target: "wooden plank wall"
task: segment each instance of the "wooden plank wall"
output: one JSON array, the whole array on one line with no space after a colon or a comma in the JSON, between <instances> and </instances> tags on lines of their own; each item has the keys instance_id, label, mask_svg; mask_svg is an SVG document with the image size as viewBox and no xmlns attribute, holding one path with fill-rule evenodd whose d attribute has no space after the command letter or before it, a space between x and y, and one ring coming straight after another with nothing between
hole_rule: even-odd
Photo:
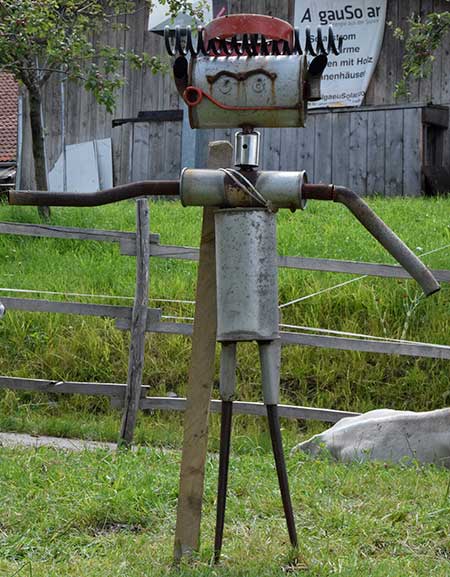
<instances>
[{"instance_id":1,"label":"wooden plank wall","mask_svg":"<svg viewBox=\"0 0 450 577\"><path fill-rule=\"evenodd\" d=\"M181 104L170 74L153 75L150 71L135 71L124 65L125 84L117 93L116 109L113 114L107 113L104 107L98 105L93 96L79 86L69 83L65 87L65 111L66 145L95 139L111 137L113 141L114 180L116 184L143 178L169 178L178 176L181 159L181 122L134 124L134 148L131 140L133 125L129 124L113 128L112 119L134 117L142 110L178 109ZM147 31L148 13L143 0L137 0L137 14L127 18L126 23L134 33L106 30L95 43L107 42L111 45L153 54L162 54L167 65L170 59L164 56L163 41L161 37ZM60 79L55 75L48 84L44 96L44 114L47 139L48 164L51 169L62 151L61 128L61 94ZM21 188L34 188L33 166L31 151L31 131L26 122L23 141L24 167ZM132 163L130 159L133 147L134 153Z\"/></svg>"},{"instance_id":2,"label":"wooden plank wall","mask_svg":"<svg viewBox=\"0 0 450 577\"><path fill-rule=\"evenodd\" d=\"M421 147L418 128L420 110L416 108L373 110L364 108L348 112L330 112L316 111L310 114L306 129L272 129L263 131L263 155L262 164L265 169L307 169L311 180L334 181L351 186L365 194L376 192L388 195L418 194L420 190L420 170L417 164ZM80 87L69 85L65 87L66 101L64 118L67 144L112 136L115 184L145 178L176 178L181 166L181 122L143 123L112 128L112 118L135 117L142 110L178 109L183 106L175 90L170 74L153 75L149 72L131 71L125 66L126 85L119 91L115 115L108 114ZM381 56L366 97L366 106L391 105L395 103L393 93L401 74L402 47L393 37L392 28L386 27ZM450 37L437 53L430 78L412 83L410 96L403 103L432 103L450 105ZM137 0L139 12L127 22L134 33L107 31L97 42L105 40L117 46L124 46L153 54L164 54L162 39L146 30L147 19L142 0ZM51 169L61 152L61 91L59 79L54 76L45 93L44 112L47 134L48 161ZM294 0L227 0L230 12L250 12L273 15L285 19L292 19ZM388 0L388 19L394 26L402 24L411 11L422 12L449 9L446 0ZM25 126L22 188L33 188L30 126ZM206 161L207 142L213 139L230 138L233 130L197 131L198 161ZM450 169L450 131L447 131L444 155Z\"/></svg>"},{"instance_id":3,"label":"wooden plank wall","mask_svg":"<svg viewBox=\"0 0 450 577\"><path fill-rule=\"evenodd\" d=\"M407 196L416 194L420 191L421 177L420 171L419 142L421 131L422 108L418 107L407 108L399 107L373 110L369 106L354 111L348 110L337 110L333 112L317 111L310 113L306 130L297 130L297 142L299 157L308 173L310 181L319 182L332 182L347 186L362 194L383 193L388 196L401 195ZM281 157L285 162L281 162L281 169L291 169L293 163L286 162L293 153L290 149L293 137L287 138L283 136L281 140Z\"/></svg>"}]
</instances>

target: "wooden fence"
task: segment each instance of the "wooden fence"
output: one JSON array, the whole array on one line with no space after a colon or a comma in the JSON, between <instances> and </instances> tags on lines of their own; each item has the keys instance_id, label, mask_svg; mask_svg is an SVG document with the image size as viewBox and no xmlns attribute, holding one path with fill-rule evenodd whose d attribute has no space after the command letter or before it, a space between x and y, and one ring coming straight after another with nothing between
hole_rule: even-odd
<instances>
[{"instance_id":1,"label":"wooden fence","mask_svg":"<svg viewBox=\"0 0 450 577\"><path fill-rule=\"evenodd\" d=\"M149 397L150 388L142 385L143 346L146 332L192 336L192 325L188 323L163 322L160 309L148 308L149 262L151 257L197 261L199 249L188 247L161 245L157 234L150 234L147 199L138 199L137 204L137 221L136 232L84 229L30 224L0 223L0 234L120 243L121 255L137 256L136 293L133 307L72 302L62 302L30 298L0 297L7 310L60 313L114 318L118 329L131 331L132 336L130 348L128 378L127 384L107 383L88 383L42 380L4 376L0 376L0 388L53 393L100 395L110 397L113 406L123 408L123 415L121 438L125 438L127 429L132 431L138 409L145 410L166 410L185 411L186 399L174 398ZM301 345L331 349L450 360L450 346L422 343L389 341L289 332L281 332L283 345ZM400 266L327 259L279 256L279 267L294 269L342 273L398 279L410 278L409 274ZM318 408L281 405L280 415L287 418L336 422L355 413ZM265 415L263 403L236 402L236 412L248 415ZM434 270L434 274L440 282L450 282L450 270ZM210 408L214 412L220 412L220 401L213 400Z\"/></svg>"}]
</instances>

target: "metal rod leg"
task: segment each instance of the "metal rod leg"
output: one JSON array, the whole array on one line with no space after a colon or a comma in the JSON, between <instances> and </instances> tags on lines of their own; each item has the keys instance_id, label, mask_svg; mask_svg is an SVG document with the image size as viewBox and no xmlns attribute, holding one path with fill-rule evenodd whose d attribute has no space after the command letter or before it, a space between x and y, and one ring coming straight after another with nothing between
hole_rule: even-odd
<instances>
[{"instance_id":1,"label":"metal rod leg","mask_svg":"<svg viewBox=\"0 0 450 577\"><path fill-rule=\"evenodd\" d=\"M228 476L232 422L233 404L233 399L235 394L236 382L236 342L222 343L221 355L220 378L220 393L222 401L220 448L219 468L217 502L216 524L214 554L214 558L215 564L219 562L222 546L225 516Z\"/></svg>"},{"instance_id":2,"label":"metal rod leg","mask_svg":"<svg viewBox=\"0 0 450 577\"><path fill-rule=\"evenodd\" d=\"M232 423L233 401L222 401L221 427L220 448L219 473L217 499L216 526L214 552L214 562L218 563L220 559L223 537L226 504L227 490L231 433Z\"/></svg>"},{"instance_id":3,"label":"metal rod leg","mask_svg":"<svg viewBox=\"0 0 450 577\"><path fill-rule=\"evenodd\" d=\"M298 545L298 541L290 493L285 460L284 456L278 412L278 405L266 405L272 445L276 466L280 489L287 526L291 544L296 549Z\"/></svg>"}]
</instances>

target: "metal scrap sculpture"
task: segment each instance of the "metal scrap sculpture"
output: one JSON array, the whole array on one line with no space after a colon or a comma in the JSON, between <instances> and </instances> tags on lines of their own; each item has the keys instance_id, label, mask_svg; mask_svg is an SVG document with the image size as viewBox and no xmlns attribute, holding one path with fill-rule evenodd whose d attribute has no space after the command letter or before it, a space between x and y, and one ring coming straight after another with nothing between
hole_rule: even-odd
<instances>
[{"instance_id":1,"label":"metal scrap sculpture","mask_svg":"<svg viewBox=\"0 0 450 577\"><path fill-rule=\"evenodd\" d=\"M338 55L340 47L330 28L325 35L320 30L313 36L308 30L303 47L298 33L289 23L267 16L242 14L218 18L194 35L190 29L166 29L165 40L168 52L174 59L173 68L176 85L188 108L192 128L240 128L235 138L235 169L210 170L184 169L178 181L150 181L130 184L91 194L40 192L9 192L9 203L60 206L93 206L145 195L179 195L184 206L215 207L218 318L217 341L221 343L220 392L222 403L219 476L214 560L219 561L224 527L233 404L236 392L236 346L238 342L257 341L259 348L262 378L262 395L266 407L281 495L291 544L297 548L298 542L282 444L278 413L280 370L280 346L277 277L276 212L280 209L304 209L307 199L343 203L367 229L422 287L427 296L439 290L439 285L427 268L366 204L356 193L339 186L308 184L305 172L275 172L259 170L260 135L255 128L286 127L304 127L308 101L320 100L320 83L329 51Z\"/></svg>"}]
</instances>

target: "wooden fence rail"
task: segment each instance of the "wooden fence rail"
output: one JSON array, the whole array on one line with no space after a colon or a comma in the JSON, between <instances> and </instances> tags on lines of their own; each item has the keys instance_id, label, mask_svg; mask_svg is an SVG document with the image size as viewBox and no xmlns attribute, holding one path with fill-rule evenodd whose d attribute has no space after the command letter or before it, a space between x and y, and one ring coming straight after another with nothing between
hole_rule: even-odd
<instances>
[{"instance_id":1,"label":"wooden fence rail","mask_svg":"<svg viewBox=\"0 0 450 577\"><path fill-rule=\"evenodd\" d=\"M283 345L310 346L331 349L450 360L450 346L425 343L387 341L312 334L301 332L281 332ZM16 223L0 223L0 234L119 243L121 254L128 256L137 256L137 243L142 226L142 222L137 233L109 230L101 230ZM114 318L119 330L133 330L133 307L25 298L5 297L0 297L8 310L70 314ZM126 404L128 384L60 382L45 380L0 376L0 389L5 388L52 393L100 395L109 396L113 406L122 407ZM279 256L279 266L283 268L351 274L400 279L412 278L403 268L393 265L302 257ZM308 407L297 407L281 405L280 416L293 419L310 419L334 423L345 417L357 415L350 412ZM161 309L146 307L145 332L192 336L192 325L187 323L161 322ZM199 253L198 248L166 245L159 245L159 235L148 233L150 246L150 257L198 261ZM147 397L149 387L142 386L139 397L139 410L166 410L185 411L186 399L177 398ZM266 413L262 403L236 403L236 413L251 415L262 415ZM450 282L450 270L433 270L434 275L441 282ZM211 404L211 412L220 412L220 402L213 400ZM144 269L141 261L139 270Z\"/></svg>"},{"instance_id":2,"label":"wooden fence rail","mask_svg":"<svg viewBox=\"0 0 450 577\"><path fill-rule=\"evenodd\" d=\"M83 229L77 228L2 222L0 226L0 234L7 234L12 235L79 240L90 240L104 242L119 242L121 249L121 254L127 256L136 256L136 233L110 230ZM279 267L283 268L327 272L363 275L378 277L404 279L411 279L410 274L398 265L393 265L317 258L284 256L279 256ZM194 247L189 247L159 244L160 234L150 234L150 257L154 257L181 260L198 261L199 249ZM432 271L439 282L450 282L450 270L442 270L438 269Z\"/></svg>"},{"instance_id":3,"label":"wooden fence rail","mask_svg":"<svg viewBox=\"0 0 450 577\"><path fill-rule=\"evenodd\" d=\"M402 279L410 279L412 278L407 271L400 266L396 265L381 264L317 258L284 256L278 256L278 264L280 268L339 273L362 275L378 277ZM161 245L153 242L150 249L150 257L167 258L180 260L197 261L199 252L197 248L165 245ZM121 245L122 254L133 256L135 255L135 246L134 239L129 240L125 240ZM438 269L432 271L436 278L440 282L450 282L450 270L442 270Z\"/></svg>"},{"instance_id":4,"label":"wooden fence rail","mask_svg":"<svg viewBox=\"0 0 450 577\"><path fill-rule=\"evenodd\" d=\"M115 407L123 407L127 389L127 384L99 383L91 383L18 378L19 377L0 377L0 389L8 389L58 394L83 394L93 396L106 396L111 398ZM341 418L356 416L358 413L325 409L284 405L280 405L279 410L280 416L290 419L302 419L315 420L332 423L338 422ZM141 410L154 411L158 410L185 411L186 407L186 398L160 397L146 397L150 389L148 386L143 386L141 390L139 407ZM233 411L237 414L259 416L266 416L265 404L254 402L236 402ZM214 399L211 403L211 412L220 413L221 409L221 402Z\"/></svg>"},{"instance_id":5,"label":"wooden fence rail","mask_svg":"<svg viewBox=\"0 0 450 577\"><path fill-rule=\"evenodd\" d=\"M90 316L112 318L122 321L125 325L120 327L125 330L130 328L133 308L123 306L61 301L51 301L39 299L24 298L6 297L1 296L1 302L10 310L17 310L31 312L40 312L70 314L74 314L84 316ZM148 322L159 322L162 310L154 308L149 308L147 315Z\"/></svg>"},{"instance_id":6,"label":"wooden fence rail","mask_svg":"<svg viewBox=\"0 0 450 577\"><path fill-rule=\"evenodd\" d=\"M442 360L450 360L450 346L425 343L405 342L393 342L364 339L289 332L281 331L281 341L283 345L299 345L330 349L405 356L432 358ZM149 320L147 324L147 332L182 335L190 337L192 333L192 324L186 323L153 322ZM119 329L128 330L131 324L125 319L118 319L115 324Z\"/></svg>"}]
</instances>

